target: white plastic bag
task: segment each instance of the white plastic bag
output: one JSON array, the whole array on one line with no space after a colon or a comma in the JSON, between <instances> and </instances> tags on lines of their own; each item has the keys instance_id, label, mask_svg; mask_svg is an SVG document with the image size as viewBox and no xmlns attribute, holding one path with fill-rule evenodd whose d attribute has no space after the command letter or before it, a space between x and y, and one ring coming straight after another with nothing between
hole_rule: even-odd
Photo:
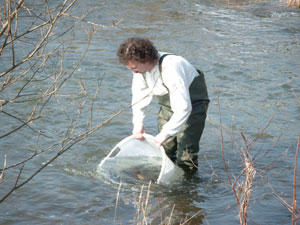
<instances>
[{"instance_id":1,"label":"white plastic bag","mask_svg":"<svg viewBox=\"0 0 300 225\"><path fill-rule=\"evenodd\" d=\"M181 178L183 171L172 162L167 156L163 147L157 148L155 145L154 137L148 134L144 134L145 140L141 141L136 139L132 136L127 137L117 144L105 158L101 162L98 167L98 171L101 175L110 180L117 179L125 179L125 182L133 182L137 179L147 181L151 180L157 183L164 184L169 184Z\"/></svg>"}]
</instances>

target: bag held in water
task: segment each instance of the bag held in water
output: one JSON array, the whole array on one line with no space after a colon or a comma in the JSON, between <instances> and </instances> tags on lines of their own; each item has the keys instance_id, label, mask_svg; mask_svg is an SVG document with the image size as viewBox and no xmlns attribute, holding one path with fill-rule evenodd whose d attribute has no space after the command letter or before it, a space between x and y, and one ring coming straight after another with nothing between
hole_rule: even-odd
<instances>
[{"instance_id":1,"label":"bag held in water","mask_svg":"<svg viewBox=\"0 0 300 225\"><path fill-rule=\"evenodd\" d=\"M126 182L137 180L149 181L151 180L157 183L164 184L169 184L180 178L183 173L183 171L172 162L167 156L163 147L161 146L159 150L155 145L155 141L153 136L148 134L144 134L145 140L141 141L134 138L134 136L130 136L124 139L115 146L111 151L101 162L98 167L98 170L101 175L110 180L121 179Z\"/></svg>"}]
</instances>

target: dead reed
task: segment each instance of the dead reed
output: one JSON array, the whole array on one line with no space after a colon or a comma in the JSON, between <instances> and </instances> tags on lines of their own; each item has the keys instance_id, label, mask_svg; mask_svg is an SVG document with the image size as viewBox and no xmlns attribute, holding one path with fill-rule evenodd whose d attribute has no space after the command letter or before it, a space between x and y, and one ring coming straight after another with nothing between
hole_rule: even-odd
<instances>
[{"instance_id":1,"label":"dead reed","mask_svg":"<svg viewBox=\"0 0 300 225\"><path fill-rule=\"evenodd\" d=\"M286 0L286 1L288 5L288 6L300 8L300 0Z\"/></svg>"},{"instance_id":2,"label":"dead reed","mask_svg":"<svg viewBox=\"0 0 300 225\"><path fill-rule=\"evenodd\" d=\"M132 224L139 225L148 225L152 224L149 212L151 209L151 205L149 204L151 191L151 186L152 184L150 180L147 187L147 190L145 190L145 186L146 185L142 184L138 199L136 214L131 222ZM169 215L165 217L162 217L160 222L156 225L170 225L174 224L174 219L176 219L176 215L174 215L174 213L176 205L174 204ZM123 184L122 181L120 181L117 193L115 204L115 208L114 215L113 224L117 224L117 220L118 216L117 213L119 205L120 199L121 188ZM180 222L176 222L176 224L181 225L188 225L193 224L193 219L200 214L203 213L201 209L198 212L193 215L189 217L187 216L183 219L180 220ZM207 220L206 222L208 224L209 224Z\"/></svg>"},{"instance_id":3,"label":"dead reed","mask_svg":"<svg viewBox=\"0 0 300 225\"><path fill-rule=\"evenodd\" d=\"M300 141L300 135L298 139L297 147L295 155L294 171L293 184L293 196L292 213L292 225L296 225L299 222L300 218L300 211L297 210L297 206L296 201L297 203L296 192L296 184L297 166L297 161L299 149Z\"/></svg>"},{"instance_id":4,"label":"dead reed","mask_svg":"<svg viewBox=\"0 0 300 225\"><path fill-rule=\"evenodd\" d=\"M250 144L248 140L242 132L241 134L245 143L245 148L241 150L244 160L243 168L241 172L237 177L233 179L230 175L228 170L228 166L225 159L224 147L223 126L220 106L219 95L218 96L218 101L219 119L220 125L221 147L222 159L225 173L227 177L228 182L232 190L237 203L239 219L240 221L240 225L246 225L247 223L248 209L250 205L250 199L253 181L254 177L256 173L256 169L254 167L252 159L250 156L250 150L253 140ZM241 182L240 180L244 174L245 180Z\"/></svg>"},{"instance_id":5,"label":"dead reed","mask_svg":"<svg viewBox=\"0 0 300 225\"><path fill-rule=\"evenodd\" d=\"M240 200L240 205L239 212L241 224L247 224L247 218L249 205L253 180L255 176L256 172L256 170L254 167L252 159L249 154L249 145L248 140L242 133L242 136L245 142L246 148L243 155L244 155L244 163L245 167L244 169L245 175L245 179L244 184L239 188L242 188L242 195L238 196L239 202Z\"/></svg>"}]
</instances>

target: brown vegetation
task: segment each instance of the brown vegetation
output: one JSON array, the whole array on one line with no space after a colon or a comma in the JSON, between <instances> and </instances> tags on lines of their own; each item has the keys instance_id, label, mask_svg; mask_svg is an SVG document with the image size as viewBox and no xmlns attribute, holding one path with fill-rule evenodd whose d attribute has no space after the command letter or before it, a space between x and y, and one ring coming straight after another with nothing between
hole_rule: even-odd
<instances>
[{"instance_id":1,"label":"brown vegetation","mask_svg":"<svg viewBox=\"0 0 300 225\"><path fill-rule=\"evenodd\" d=\"M292 225L296 225L300 220L300 210L297 209L296 188L297 161L300 139L300 135L299 137L295 155L295 159L293 177L294 182L293 185L293 199L292 204L287 203L276 191L273 187L264 176L263 174L268 171L262 171L258 172L254 165L255 162L250 155L251 148L255 143L258 139L258 138L264 134L271 121L270 120L262 131L250 142L242 132L241 134L245 144L245 147L240 149L242 155L244 159L243 169L239 175L234 175L234 180L230 175L228 170L228 166L225 159L224 148L223 127L220 107L219 96L218 99L219 115L220 123L221 149L223 162L224 166L224 170L228 180L228 182L232 190L237 203L238 210L240 222L240 225L246 225L247 223L248 214L247 214L251 199L250 198L254 181L254 178L257 173L260 178L269 186L272 191L273 195L291 212L292 220ZM264 157L268 154L268 151L261 156ZM240 181L244 176L244 181L240 182ZM294 94L299 101L298 97ZM228 133L232 135L229 131Z\"/></svg>"},{"instance_id":2,"label":"brown vegetation","mask_svg":"<svg viewBox=\"0 0 300 225\"><path fill-rule=\"evenodd\" d=\"M290 6L300 8L300 0L286 0L287 4Z\"/></svg>"}]
</instances>

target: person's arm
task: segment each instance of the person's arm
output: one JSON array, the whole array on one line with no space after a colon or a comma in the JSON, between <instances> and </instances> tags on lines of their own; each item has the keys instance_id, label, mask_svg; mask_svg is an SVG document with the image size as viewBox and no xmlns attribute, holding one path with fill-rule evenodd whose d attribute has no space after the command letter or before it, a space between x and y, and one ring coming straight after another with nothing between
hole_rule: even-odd
<instances>
[{"instance_id":1,"label":"person's arm","mask_svg":"<svg viewBox=\"0 0 300 225\"><path fill-rule=\"evenodd\" d=\"M167 138L176 134L182 128L184 124L187 120L192 110L192 107L189 92L189 84L186 83L184 71L180 64L176 63L170 64L172 65L167 65L164 69L162 74L164 83L169 90L170 98L170 102L173 113L174 112L172 116L168 122L164 125L160 133L155 137L156 143L158 147L163 144L163 143Z\"/></svg>"},{"instance_id":2,"label":"person's arm","mask_svg":"<svg viewBox=\"0 0 300 225\"><path fill-rule=\"evenodd\" d=\"M142 74L136 73L134 75L133 73L132 90L132 110L133 116L132 120L133 124L133 134L136 138L140 140L144 140L143 133L145 132L144 129L143 125L144 117L145 117L144 110L150 103L152 99L151 91L150 91L144 78Z\"/></svg>"}]
</instances>

